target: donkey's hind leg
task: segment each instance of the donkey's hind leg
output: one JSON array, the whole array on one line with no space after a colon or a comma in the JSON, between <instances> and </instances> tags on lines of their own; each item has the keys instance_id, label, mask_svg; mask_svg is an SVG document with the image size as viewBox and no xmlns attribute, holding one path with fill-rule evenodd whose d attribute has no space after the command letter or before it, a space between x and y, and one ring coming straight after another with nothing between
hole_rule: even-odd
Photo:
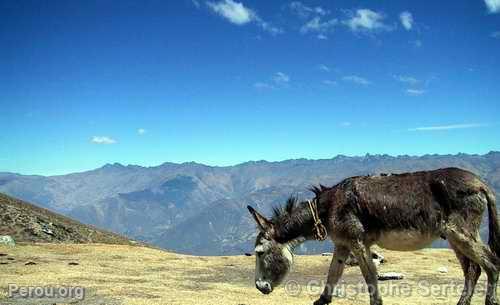
<instances>
[{"instance_id":1,"label":"donkey's hind leg","mask_svg":"<svg viewBox=\"0 0 500 305\"><path fill-rule=\"evenodd\" d=\"M489 248L488 246L483 243L477 233L465 232L463 230L454 228L455 229L449 229L446 235L450 243L459 252L475 263L481 266L486 273L488 278L488 283L485 304L488 305L500 305L497 300L496 291L499 273L498 266L498 259Z\"/></svg>"},{"instance_id":2,"label":"donkey's hind leg","mask_svg":"<svg viewBox=\"0 0 500 305\"><path fill-rule=\"evenodd\" d=\"M370 305L383 305L382 300L378 288L378 274L377 269L373 261L371 252L369 247L358 241L352 248L352 252L355 256L358 261L360 268L366 282L370 296Z\"/></svg>"},{"instance_id":3,"label":"donkey's hind leg","mask_svg":"<svg viewBox=\"0 0 500 305\"><path fill-rule=\"evenodd\" d=\"M481 269L479 265L471 260L461 253L459 249L457 249L453 244L449 244L454 250L463 270L465 281L464 286L461 297L457 305L470 305L471 299L474 293L475 287L479 278L481 273Z\"/></svg>"}]
</instances>

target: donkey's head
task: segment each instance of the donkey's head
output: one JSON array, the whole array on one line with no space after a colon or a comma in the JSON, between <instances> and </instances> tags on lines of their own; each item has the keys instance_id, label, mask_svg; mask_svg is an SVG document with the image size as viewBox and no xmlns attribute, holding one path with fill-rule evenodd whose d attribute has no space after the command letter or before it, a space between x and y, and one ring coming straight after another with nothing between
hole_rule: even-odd
<instances>
[{"instance_id":1,"label":"donkey's head","mask_svg":"<svg viewBox=\"0 0 500 305\"><path fill-rule=\"evenodd\" d=\"M280 284L288 273L293 263L293 256L289 245L279 243L274 239L275 231L274 224L256 211L252 207L248 206L249 211L254 218L260 231L256 239L255 245L256 263L255 284L257 289L263 293L268 294L272 292L274 288Z\"/></svg>"}]
</instances>

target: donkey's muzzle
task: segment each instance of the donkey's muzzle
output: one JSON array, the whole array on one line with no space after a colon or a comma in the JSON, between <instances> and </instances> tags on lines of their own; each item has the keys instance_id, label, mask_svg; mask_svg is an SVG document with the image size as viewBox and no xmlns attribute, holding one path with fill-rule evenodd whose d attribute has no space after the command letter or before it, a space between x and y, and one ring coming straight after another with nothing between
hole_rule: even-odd
<instances>
[{"instance_id":1,"label":"donkey's muzzle","mask_svg":"<svg viewBox=\"0 0 500 305\"><path fill-rule=\"evenodd\" d=\"M273 291L271 284L268 282L262 281L258 280L260 281L256 281L256 288L261 292L264 294L268 294L272 292L272 289Z\"/></svg>"}]
</instances>

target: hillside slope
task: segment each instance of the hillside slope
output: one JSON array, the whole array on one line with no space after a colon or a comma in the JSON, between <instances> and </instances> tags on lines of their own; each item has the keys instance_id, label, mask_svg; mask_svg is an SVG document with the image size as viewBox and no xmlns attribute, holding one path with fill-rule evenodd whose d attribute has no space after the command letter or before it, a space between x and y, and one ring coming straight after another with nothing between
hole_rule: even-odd
<instances>
[{"instance_id":1,"label":"hillside slope","mask_svg":"<svg viewBox=\"0 0 500 305\"><path fill-rule=\"evenodd\" d=\"M0 193L0 235L10 235L18 242L42 242L87 243L128 244L136 243L127 238L113 233L103 231L87 225L82 224L69 218Z\"/></svg>"}]
</instances>

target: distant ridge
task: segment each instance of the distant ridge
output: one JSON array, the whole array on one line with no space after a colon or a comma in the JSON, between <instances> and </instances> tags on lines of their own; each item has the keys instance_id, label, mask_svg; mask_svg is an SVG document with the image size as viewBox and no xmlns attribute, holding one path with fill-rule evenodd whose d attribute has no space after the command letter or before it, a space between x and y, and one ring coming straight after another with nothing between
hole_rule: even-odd
<instances>
[{"instance_id":1,"label":"distant ridge","mask_svg":"<svg viewBox=\"0 0 500 305\"><path fill-rule=\"evenodd\" d=\"M128 245L135 244L135 242L127 238L117 234L104 231L81 223L43 208L38 207L31 204L0 193L0 235L9 235L13 237L16 242L40 242L63 243L94 243L117 244L124 244Z\"/></svg>"},{"instance_id":2,"label":"distant ridge","mask_svg":"<svg viewBox=\"0 0 500 305\"><path fill-rule=\"evenodd\" d=\"M172 251L200 255L238 254L251 251L256 233L255 224L245 207L250 204L268 216L272 211L272 207L283 204L291 194L303 199L311 198L312 194L307 189L313 184L333 185L348 177L384 173L400 173L451 167L457 167L471 171L482 177L500 195L500 153L493 151L483 155L472 154L405 156L373 155L355 156L338 156L327 159L293 159L281 161L251 161L232 166L219 167L190 162L177 164L168 162L152 167L146 167L114 163L89 171L56 176L40 176L0 173L0 192L18 198L93 226L121 234L135 240L140 240ZM331 250L331 243L309 243L296 250L305 253L319 253ZM486 226L483 226L482 236L487 233Z\"/></svg>"},{"instance_id":3,"label":"distant ridge","mask_svg":"<svg viewBox=\"0 0 500 305\"><path fill-rule=\"evenodd\" d=\"M75 175L102 170L126 170L155 169L168 167L173 168L195 166L206 168L223 169L253 165L264 164L273 164L305 162L343 161L351 161L369 159L413 159L432 158L439 157L443 158L454 157L485 157L500 156L500 151L494 150L484 154L470 154L466 153L446 154L433 154L413 155L403 154L399 155L381 154L373 154L367 153L364 155L354 155L350 156L341 154L336 155L330 158L294 158L272 161L264 160L266 159L245 161L232 165L210 165L195 161L177 162L166 162L156 165L145 165L129 164L125 165L119 162L107 163L97 168L72 172L63 174L48 175L32 174L26 174L14 172L0 171L0 175L4 175L32 177L57 177L71 175Z\"/></svg>"}]
</instances>

